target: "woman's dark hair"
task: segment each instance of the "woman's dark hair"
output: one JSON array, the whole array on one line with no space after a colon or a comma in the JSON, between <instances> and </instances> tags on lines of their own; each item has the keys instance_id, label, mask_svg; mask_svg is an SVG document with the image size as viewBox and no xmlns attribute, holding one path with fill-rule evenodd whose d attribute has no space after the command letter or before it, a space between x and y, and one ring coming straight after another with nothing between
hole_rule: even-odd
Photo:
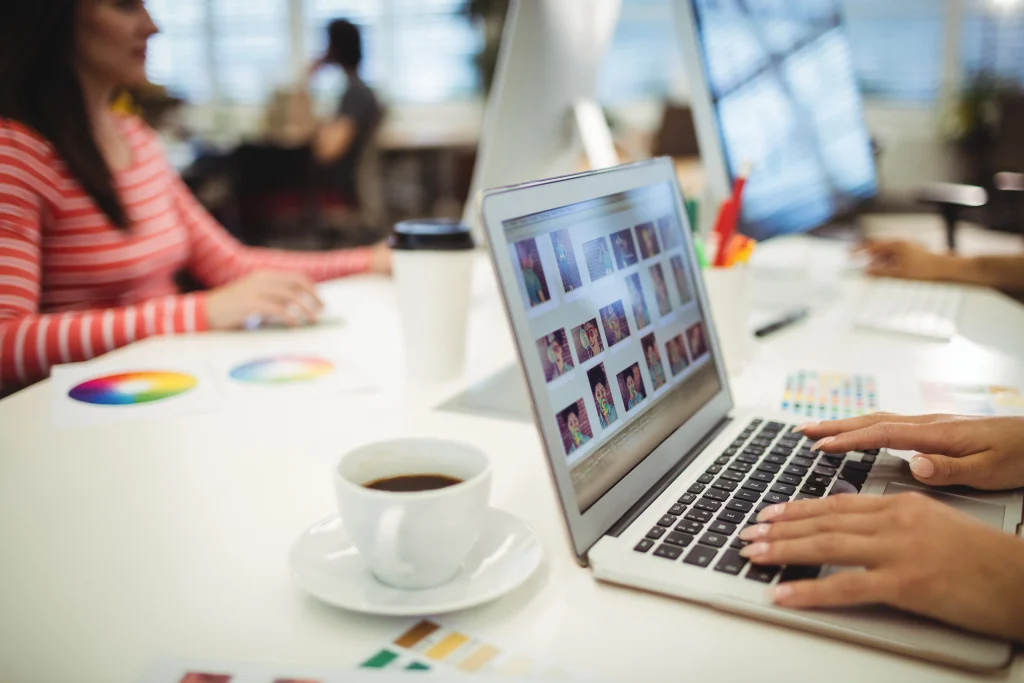
<instances>
[{"instance_id":1,"label":"woman's dark hair","mask_svg":"<svg viewBox=\"0 0 1024 683\"><path fill-rule=\"evenodd\" d=\"M329 58L344 67L354 69L358 67L362 59L362 45L360 31L354 24L346 20L340 19L331 22L328 26L329 45L327 53Z\"/></svg>"},{"instance_id":2,"label":"woman's dark hair","mask_svg":"<svg viewBox=\"0 0 1024 683\"><path fill-rule=\"evenodd\" d=\"M3 0L6 9L0 23L0 116L17 121L35 130L51 143L81 187L116 226L127 229L128 219L114 188L112 174L94 138L81 86L74 68L74 35L77 0Z\"/></svg>"}]
</instances>

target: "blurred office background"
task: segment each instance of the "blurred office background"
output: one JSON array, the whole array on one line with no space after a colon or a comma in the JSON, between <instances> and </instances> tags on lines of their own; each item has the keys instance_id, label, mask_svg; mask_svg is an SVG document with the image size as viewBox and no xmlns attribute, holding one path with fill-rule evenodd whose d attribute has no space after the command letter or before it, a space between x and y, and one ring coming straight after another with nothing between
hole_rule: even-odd
<instances>
[{"instance_id":1,"label":"blurred office background","mask_svg":"<svg viewBox=\"0 0 1024 683\"><path fill-rule=\"evenodd\" d=\"M506 0L149 0L147 5L163 32L150 42L149 77L160 88L135 97L160 128L174 160L201 199L245 241L303 248L372 241L397 218L430 215L460 216L467 195L490 76L500 38ZM842 0L868 124L876 146L880 188L875 208L898 211L912 208L917 189L929 181L989 182L990 169L1024 171L1024 0ZM298 169L305 161L287 135L288 94L326 44L325 24L335 18L348 18L361 27L364 41L363 76L386 106L386 115L360 171L360 206L336 206L327 194L312 198ZM676 40L670 0L622 0L620 19L599 77L598 95L625 161L665 151L684 156L697 154L686 110L689 89ZM342 73L325 71L312 81L318 112L332 113L345 84ZM991 215L989 222L1011 225L1014 215Z\"/></svg>"}]
</instances>

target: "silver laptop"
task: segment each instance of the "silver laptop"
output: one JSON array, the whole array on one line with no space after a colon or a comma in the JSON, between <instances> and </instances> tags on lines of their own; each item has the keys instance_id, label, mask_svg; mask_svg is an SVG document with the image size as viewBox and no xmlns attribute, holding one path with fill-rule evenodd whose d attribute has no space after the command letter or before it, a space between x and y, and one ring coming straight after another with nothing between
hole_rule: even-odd
<instances>
[{"instance_id":1,"label":"silver laptop","mask_svg":"<svg viewBox=\"0 0 1024 683\"><path fill-rule=\"evenodd\" d=\"M844 492L883 496L918 488L903 461L881 452L854 452L837 456L815 453L785 417L735 413L691 240L682 198L670 160L653 161L486 192L479 205L503 296L574 551L599 579L694 601L708 606L966 668L993 669L1009 663L1011 646L888 609L797 611L773 607L766 590L781 581L821 576L840 569L796 566L773 568L750 565L739 554L738 532L767 504ZM931 493L994 526L1014 534L1021 519L1022 495L947 491Z\"/></svg>"}]
</instances>

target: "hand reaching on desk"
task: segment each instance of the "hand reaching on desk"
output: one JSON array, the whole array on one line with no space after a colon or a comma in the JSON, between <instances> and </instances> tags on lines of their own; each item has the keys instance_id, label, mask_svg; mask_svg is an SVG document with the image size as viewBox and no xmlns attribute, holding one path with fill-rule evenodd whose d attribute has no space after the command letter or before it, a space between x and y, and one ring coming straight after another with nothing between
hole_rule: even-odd
<instances>
[{"instance_id":1,"label":"hand reaching on desk","mask_svg":"<svg viewBox=\"0 0 1024 683\"><path fill-rule=\"evenodd\" d=\"M944 415L904 416L887 413L877 413L852 419L816 423L802 426L799 430L810 438L820 439L815 446L826 452L836 453L876 448L888 448L919 451L910 461L910 469L916 479L931 486L964 485L986 490L1005 490L1024 486L1024 417L1001 417L993 418Z\"/></svg>"},{"instance_id":2,"label":"hand reaching on desk","mask_svg":"<svg viewBox=\"0 0 1024 683\"><path fill-rule=\"evenodd\" d=\"M956 258L931 252L916 244L905 241L868 241L861 244L856 250L869 255L871 259L866 272L872 275L917 280L939 281L948 279L949 271Z\"/></svg>"},{"instance_id":3,"label":"hand reaching on desk","mask_svg":"<svg viewBox=\"0 0 1024 683\"><path fill-rule=\"evenodd\" d=\"M316 320L322 307L313 282L301 274L271 271L258 271L227 285L216 289L207 294L206 305L208 324L211 330L226 330L242 328L251 316L258 316L264 319L279 319L292 327Z\"/></svg>"},{"instance_id":4,"label":"hand reaching on desk","mask_svg":"<svg viewBox=\"0 0 1024 683\"><path fill-rule=\"evenodd\" d=\"M786 582L774 588L772 597L777 605L796 608L833 607L866 604L886 604L972 630L1024 642L1024 540L986 526L965 514L921 494L913 493L887 497L840 495L818 500L804 500L767 507L758 517L758 522L772 522L746 528L740 537L752 542L740 552L756 564L777 565L791 564L860 567L866 569L839 572L822 579Z\"/></svg>"}]
</instances>

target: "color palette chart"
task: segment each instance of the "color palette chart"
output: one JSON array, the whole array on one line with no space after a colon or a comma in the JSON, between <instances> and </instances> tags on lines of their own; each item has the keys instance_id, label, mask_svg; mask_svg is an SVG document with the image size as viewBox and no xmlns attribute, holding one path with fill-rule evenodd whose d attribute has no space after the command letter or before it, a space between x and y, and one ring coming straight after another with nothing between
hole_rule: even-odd
<instances>
[{"instance_id":1,"label":"color palette chart","mask_svg":"<svg viewBox=\"0 0 1024 683\"><path fill-rule=\"evenodd\" d=\"M877 383L873 377L856 374L808 371L790 373L787 379L781 403L782 411L799 417L817 420L843 419L867 414L878 411Z\"/></svg>"},{"instance_id":2,"label":"color palette chart","mask_svg":"<svg viewBox=\"0 0 1024 683\"><path fill-rule=\"evenodd\" d=\"M485 674L496 677L542 675L551 680L572 680L572 676L556 667L541 663L533 659L509 653L496 646L457 630L444 627L432 620L421 620L360 664L362 668L417 670L453 669L464 674Z\"/></svg>"},{"instance_id":3,"label":"color palette chart","mask_svg":"<svg viewBox=\"0 0 1024 683\"><path fill-rule=\"evenodd\" d=\"M304 356L281 355L254 360L232 368L229 374L231 379L241 382L259 384L280 384L311 381L328 375L335 370L334 364L321 358Z\"/></svg>"},{"instance_id":4,"label":"color palette chart","mask_svg":"<svg viewBox=\"0 0 1024 683\"><path fill-rule=\"evenodd\" d=\"M993 385L963 385L926 382L921 384L922 396L926 413L947 413L965 415L994 416L1024 416L1024 398L1019 388Z\"/></svg>"},{"instance_id":5,"label":"color palette chart","mask_svg":"<svg viewBox=\"0 0 1024 683\"><path fill-rule=\"evenodd\" d=\"M69 398L80 402L96 405L130 405L155 402L183 394L196 387L198 380L193 376L182 373L162 371L138 371L120 373L97 377L75 385L68 393Z\"/></svg>"}]
</instances>

